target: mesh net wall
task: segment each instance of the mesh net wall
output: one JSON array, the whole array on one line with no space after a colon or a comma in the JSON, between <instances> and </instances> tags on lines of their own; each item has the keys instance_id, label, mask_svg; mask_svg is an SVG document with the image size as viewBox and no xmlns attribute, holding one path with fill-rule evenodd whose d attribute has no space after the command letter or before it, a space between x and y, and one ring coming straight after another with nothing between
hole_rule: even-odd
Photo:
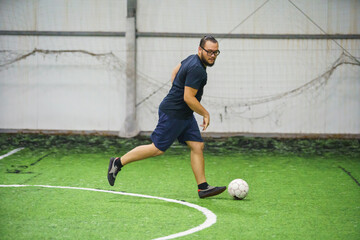
<instances>
[{"instance_id":1,"label":"mesh net wall","mask_svg":"<svg viewBox=\"0 0 360 240\"><path fill-rule=\"evenodd\" d=\"M137 0L137 31L155 33L183 33L272 34L284 35L284 39L218 38L221 52L213 67L207 69L208 79L202 102L211 114L211 125L207 131L221 133L279 133L360 134L360 128L360 43L359 39L305 39L301 35L322 34L358 34L359 28L355 23L359 21L357 1L320 1L316 2L276 0L270 1L226 1L220 5L215 1L184 1L181 6L186 8L189 17L185 17L176 1L147 1ZM124 37L94 37L0 36L0 109L2 113L0 119L0 128L11 129L47 129L70 130L121 131L124 125L126 110L126 53ZM140 131L152 131L156 125L158 106L171 87L170 78L172 69L187 56L198 52L199 39L190 37L137 37L136 42L136 101L137 123ZM57 8L42 1L30 1L27 7L7 1L2 9L2 30L25 30L82 31L125 31L126 1L122 1L114 11L114 1L105 1L98 12L94 1L89 4L86 11L80 11L78 16L72 13L82 5L75 1L69 5L64 1L57 1ZM299 38L285 39L288 34L298 34ZM29 8L36 9L33 13L22 14ZM64 9L71 9L71 13L67 18ZM205 10L198 14L197 7L201 7ZM86 21L95 23L84 27ZM14 19L11 12L20 16ZM195 115L200 123L202 117ZM99 22L99 18L107 18ZM31 23L37 19L36 25Z\"/></svg>"}]
</instances>

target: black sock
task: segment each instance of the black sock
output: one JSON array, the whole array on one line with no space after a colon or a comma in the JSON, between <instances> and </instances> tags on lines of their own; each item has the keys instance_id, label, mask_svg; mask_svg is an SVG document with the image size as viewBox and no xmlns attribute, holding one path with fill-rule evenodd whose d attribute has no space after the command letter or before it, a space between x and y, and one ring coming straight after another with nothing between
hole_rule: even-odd
<instances>
[{"instance_id":1,"label":"black sock","mask_svg":"<svg viewBox=\"0 0 360 240\"><path fill-rule=\"evenodd\" d=\"M209 185L207 184L209 183L205 182L200 184L199 183L198 188L199 190L203 190L207 189Z\"/></svg>"},{"instance_id":2,"label":"black sock","mask_svg":"<svg viewBox=\"0 0 360 240\"><path fill-rule=\"evenodd\" d=\"M115 160L115 164L114 162L115 166L116 166L121 169L123 166L121 162L121 160L122 159L118 158Z\"/></svg>"}]
</instances>

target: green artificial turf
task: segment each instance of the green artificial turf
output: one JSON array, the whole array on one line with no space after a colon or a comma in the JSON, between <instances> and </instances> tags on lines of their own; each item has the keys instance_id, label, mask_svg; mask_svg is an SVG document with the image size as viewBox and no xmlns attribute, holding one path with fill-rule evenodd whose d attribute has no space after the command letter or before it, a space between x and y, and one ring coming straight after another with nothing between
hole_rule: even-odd
<instances>
[{"instance_id":1,"label":"green artificial turf","mask_svg":"<svg viewBox=\"0 0 360 240\"><path fill-rule=\"evenodd\" d=\"M213 185L226 185L235 178L242 178L248 182L250 190L245 200L234 200L226 193L207 199L199 199L189 160L190 154L187 148L176 144L164 155L127 165L119 174L114 187L108 185L106 177L109 157L123 154L135 146L150 142L146 139L122 139L114 137L84 136L59 136L16 134L0 134L0 156L21 146L25 149L0 160L0 184L69 186L128 192L181 200L199 205L212 211L217 217L217 222L210 227L179 239L360 239L360 148L359 140L324 140L292 139L288 140L247 138L233 138L207 141L205 153L207 181ZM158 200L81 190L34 187L7 188L1 187L0 192L0 239L153 239L184 231L202 224L205 220L205 216L197 210L181 205Z\"/></svg>"}]
</instances>

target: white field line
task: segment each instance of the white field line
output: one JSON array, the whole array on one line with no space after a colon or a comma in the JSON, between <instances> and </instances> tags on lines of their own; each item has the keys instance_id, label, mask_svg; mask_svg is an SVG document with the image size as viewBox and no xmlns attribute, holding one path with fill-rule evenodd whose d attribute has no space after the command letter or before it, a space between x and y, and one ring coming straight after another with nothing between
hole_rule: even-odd
<instances>
[{"instance_id":1,"label":"white field line","mask_svg":"<svg viewBox=\"0 0 360 240\"><path fill-rule=\"evenodd\" d=\"M0 156L0 160L13 154L17 152L22 150L23 149L25 148L18 148L16 149L11 151L4 155Z\"/></svg>"},{"instance_id":2,"label":"white field line","mask_svg":"<svg viewBox=\"0 0 360 240\"><path fill-rule=\"evenodd\" d=\"M156 240L163 240L172 239L188 235L202 230L211 226L216 223L217 216L211 211L206 208L202 207L198 205L178 200L170 199L166 198L147 195L130 193L121 192L105 190L88 188L60 186L38 185L0 185L0 187L39 187L50 188L69 189L82 190L107 193L138 197L161 200L163 201L181 204L197 210L201 212L206 216L206 220L200 225L185 231L177 233L167 236L155 239Z\"/></svg>"}]
</instances>

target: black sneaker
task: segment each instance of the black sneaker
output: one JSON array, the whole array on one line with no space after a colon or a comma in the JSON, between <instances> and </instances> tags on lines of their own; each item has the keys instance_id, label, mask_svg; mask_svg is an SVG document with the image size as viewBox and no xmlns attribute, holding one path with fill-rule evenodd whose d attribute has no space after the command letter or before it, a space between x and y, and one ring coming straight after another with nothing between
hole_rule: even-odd
<instances>
[{"instance_id":1,"label":"black sneaker","mask_svg":"<svg viewBox=\"0 0 360 240\"><path fill-rule=\"evenodd\" d=\"M114 157L110 158L109 166L108 171L107 178L108 176L108 181L111 186L114 186L115 179L118 173L121 169L122 168L120 168L115 165L115 161L120 158L112 158Z\"/></svg>"},{"instance_id":2,"label":"black sneaker","mask_svg":"<svg viewBox=\"0 0 360 240\"><path fill-rule=\"evenodd\" d=\"M203 190L200 190L199 188L198 193L200 198L204 198L217 195L225 191L226 189L226 187L225 186L221 187L218 187L208 186L208 188Z\"/></svg>"}]
</instances>

